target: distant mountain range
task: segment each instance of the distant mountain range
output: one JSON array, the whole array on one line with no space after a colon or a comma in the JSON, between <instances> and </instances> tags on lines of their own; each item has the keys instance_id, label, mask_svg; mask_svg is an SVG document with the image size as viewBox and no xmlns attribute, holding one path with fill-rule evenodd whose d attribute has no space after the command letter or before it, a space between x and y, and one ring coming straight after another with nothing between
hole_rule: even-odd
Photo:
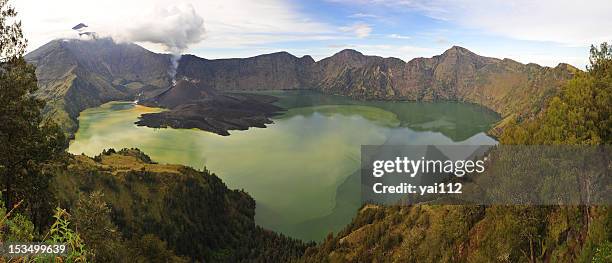
<instances>
[{"instance_id":1,"label":"distant mountain range","mask_svg":"<svg viewBox=\"0 0 612 263\"><path fill-rule=\"evenodd\" d=\"M442 54L431 58L418 58L405 62L399 59L364 55L354 50L344 50L319 62L308 56L299 58L286 52L282 52L241 59L224 59L210 60L191 55L185 55L181 58L176 77L199 81L197 87L223 92L238 91L301 89L317 90L324 93L350 96L357 99L372 100L406 100L425 101L446 100L476 103L491 109L506 117L516 114L531 114L530 110L541 108L546 98L556 93L561 84L579 70L567 64L561 64L553 68L530 64L524 64L508 59L499 59L480 56L462 47L454 46ZM71 40L55 40L26 55L27 60L36 65L40 88L38 95L48 101L47 115L56 120L70 133L74 133L78 126L76 119L80 111L113 100L151 99L164 92L165 96L172 96L174 100L194 100L191 92L184 93L171 87L172 80L168 73L171 66L170 55L153 53L135 44L118 44L109 39L100 39L93 41Z\"/></svg>"}]
</instances>

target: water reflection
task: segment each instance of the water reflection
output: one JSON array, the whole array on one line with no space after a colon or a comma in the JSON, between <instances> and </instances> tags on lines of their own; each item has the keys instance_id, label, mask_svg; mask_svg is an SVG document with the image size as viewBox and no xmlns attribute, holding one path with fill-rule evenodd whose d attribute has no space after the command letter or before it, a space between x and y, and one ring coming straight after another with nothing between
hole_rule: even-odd
<instances>
[{"instance_id":1,"label":"water reflection","mask_svg":"<svg viewBox=\"0 0 612 263\"><path fill-rule=\"evenodd\" d=\"M141 114L160 110L133 105L131 102L114 102L81 112L80 127L68 151L77 154L83 153L93 156L108 148L138 147L158 162L184 164L200 169L205 166L223 179L230 188L243 189L250 193L257 201L256 222L262 226L300 238L311 240L320 240L331 230L338 231L355 215L360 199L354 189L359 189L359 165L361 145L400 144L437 144L441 145L460 144L495 144L494 140L483 133L498 119L495 113L474 105L454 103L362 102L336 96L327 96L311 92L272 92L281 99L277 104L290 110L274 119L274 123L265 129L253 128L246 131L233 131L231 136L227 137L196 130L154 129L137 126L133 124Z\"/></svg>"}]
</instances>

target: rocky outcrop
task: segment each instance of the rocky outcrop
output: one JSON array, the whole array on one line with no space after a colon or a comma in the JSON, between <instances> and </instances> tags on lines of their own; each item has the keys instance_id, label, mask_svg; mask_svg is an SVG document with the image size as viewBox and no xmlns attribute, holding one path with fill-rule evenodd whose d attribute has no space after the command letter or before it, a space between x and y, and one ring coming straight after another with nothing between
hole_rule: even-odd
<instances>
[{"instance_id":1,"label":"rocky outcrop","mask_svg":"<svg viewBox=\"0 0 612 263\"><path fill-rule=\"evenodd\" d=\"M229 91L244 90L270 90L306 88L311 81L309 72L310 66L314 64L314 60L308 56L298 58L286 52L276 53L241 59L229 59L209 60L190 55L186 55L182 57L179 64L178 75L202 81L202 85L216 89Z\"/></svg>"}]
</instances>

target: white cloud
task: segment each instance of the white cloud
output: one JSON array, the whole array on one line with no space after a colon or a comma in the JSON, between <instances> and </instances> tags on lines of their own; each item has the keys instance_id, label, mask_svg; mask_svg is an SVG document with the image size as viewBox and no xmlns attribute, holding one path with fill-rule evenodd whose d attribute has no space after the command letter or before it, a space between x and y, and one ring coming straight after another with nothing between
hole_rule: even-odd
<instances>
[{"instance_id":1,"label":"white cloud","mask_svg":"<svg viewBox=\"0 0 612 263\"><path fill-rule=\"evenodd\" d=\"M378 18L378 16L373 14L363 13L356 13L349 16L351 18Z\"/></svg>"},{"instance_id":2,"label":"white cloud","mask_svg":"<svg viewBox=\"0 0 612 263\"><path fill-rule=\"evenodd\" d=\"M185 3L191 4L198 16L202 17L206 31L204 42L188 41L187 47L207 57L251 56L269 51L294 50L301 54L311 54L316 58L336 53L324 43L319 46L294 45L284 42L322 41L335 40L346 43L357 42L362 44L380 41L379 36L398 45L389 39L408 39L407 33L396 28L386 33L374 34L373 25L387 18L369 13L379 9L362 9L361 13L354 13L351 18L368 22L334 25L313 20L295 8L295 2L288 0L110 0L57 0L51 1L29 0L13 0L24 26L24 32L30 43L30 51L53 39L61 37L75 37L76 33L70 28L82 22L90 26L93 31L116 36L130 28L148 28L142 26L142 21L149 22L152 29L160 21L160 16L150 12L160 8L166 9ZM465 27L479 29L483 32L518 39L556 42L568 46L578 46L612 40L612 19L608 18L612 5L612 1L599 0L577 1L561 0L557 1L499 0L329 0L351 4L381 5L398 10L404 9L419 12L428 16ZM557 49L548 51L536 48L538 52L520 52L512 48L499 48L496 52L494 46L483 44L481 54L499 57L505 56L524 62L535 62L551 66L558 61L565 61L577 65L583 65L588 53L578 60L584 54L570 53ZM372 55L393 56L408 60L413 57L437 55L453 44L457 44L455 37L443 35L433 42L437 50L425 50L409 46L361 45L354 48ZM168 51L162 44L138 43L154 51ZM411 32L415 45L427 46L433 44L420 42L419 32ZM139 41L160 42L141 38Z\"/></svg>"},{"instance_id":3,"label":"white cloud","mask_svg":"<svg viewBox=\"0 0 612 263\"><path fill-rule=\"evenodd\" d=\"M348 32L352 33L359 38L365 38L369 36L373 30L370 25L363 23L356 23L350 26L342 27L339 29L344 32Z\"/></svg>"},{"instance_id":4,"label":"white cloud","mask_svg":"<svg viewBox=\"0 0 612 263\"><path fill-rule=\"evenodd\" d=\"M451 9L448 14L439 14L471 27L483 29L496 34L524 40L548 41L572 45L582 45L612 40L612 19L610 19L610 11L612 11L612 1L604 0L579 1L563 0L530 1L526 0L510 1L505 2L465 0L467 6L452 6L459 14L454 16Z\"/></svg>"},{"instance_id":5,"label":"white cloud","mask_svg":"<svg viewBox=\"0 0 612 263\"><path fill-rule=\"evenodd\" d=\"M206 30L206 40L191 48L237 48L246 46L276 42L302 40L313 40L337 37L338 29L334 26L314 21L296 11L287 0L264 0L252 1L230 0L206 0L200 1L174 0L108 0L104 1L86 0L60 0L50 1L28 0L12 1L19 12L19 19L23 21L24 31L30 43L29 51L53 39L63 37L74 37L75 33L71 29L74 25L83 22L99 33L111 35L133 26L144 17L154 23L158 22L159 17L152 16L150 10L174 6L187 3L192 5L199 16L203 17ZM148 44L144 43L145 47L160 51L160 45Z\"/></svg>"},{"instance_id":6,"label":"white cloud","mask_svg":"<svg viewBox=\"0 0 612 263\"><path fill-rule=\"evenodd\" d=\"M549 41L569 45L578 46L612 40L612 20L610 16L612 9L612 0L587 0L583 1L569 0L422 0L329 0L336 2L343 2L349 4L384 5L394 8L404 8L408 10L414 10L436 19L448 21L472 28L481 29L493 34L522 40Z\"/></svg>"},{"instance_id":7,"label":"white cloud","mask_svg":"<svg viewBox=\"0 0 612 263\"><path fill-rule=\"evenodd\" d=\"M411 39L411 37L410 36L406 36L397 34L392 34L388 35L389 38L398 39Z\"/></svg>"},{"instance_id":8,"label":"white cloud","mask_svg":"<svg viewBox=\"0 0 612 263\"><path fill-rule=\"evenodd\" d=\"M133 18L121 31L113 33L113 38L117 40L123 40L129 42L145 42L162 45L169 53L178 54L187 49L190 45L197 44L203 40L205 35L204 20L195 10L191 4L184 4L176 6L171 6L163 8L159 7L153 11L142 16Z\"/></svg>"}]
</instances>

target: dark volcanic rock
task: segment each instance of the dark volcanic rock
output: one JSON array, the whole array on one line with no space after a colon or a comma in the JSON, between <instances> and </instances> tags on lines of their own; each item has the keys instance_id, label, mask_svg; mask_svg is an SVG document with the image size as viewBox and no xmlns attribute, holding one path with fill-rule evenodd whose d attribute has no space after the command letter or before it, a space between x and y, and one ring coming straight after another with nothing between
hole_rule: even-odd
<instances>
[{"instance_id":1,"label":"dark volcanic rock","mask_svg":"<svg viewBox=\"0 0 612 263\"><path fill-rule=\"evenodd\" d=\"M278 99L271 96L252 94L222 93L208 87L197 81L192 81L184 79L160 95L148 100L142 101L141 105L168 108L168 111L142 115L136 125L157 128L195 128L216 133L225 136L229 136L229 130L246 130L251 127L265 128L267 124L272 123L271 117L280 113L283 109L272 104Z\"/></svg>"}]
</instances>

